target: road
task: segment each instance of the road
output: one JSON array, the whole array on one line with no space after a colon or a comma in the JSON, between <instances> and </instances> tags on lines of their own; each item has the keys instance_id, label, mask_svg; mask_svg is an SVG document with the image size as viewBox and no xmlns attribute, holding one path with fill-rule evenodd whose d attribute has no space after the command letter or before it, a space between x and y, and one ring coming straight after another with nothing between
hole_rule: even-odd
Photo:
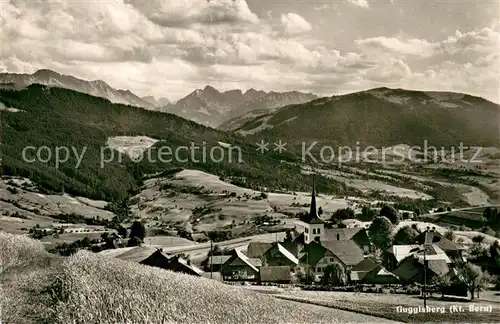
<instances>
[{"instance_id":1,"label":"road","mask_svg":"<svg viewBox=\"0 0 500 324\"><path fill-rule=\"evenodd\" d=\"M474 210L474 209L491 207L492 208L496 208L500 207L500 205L485 205L481 206L477 206L461 208L456 209L452 209L451 212L460 211ZM422 214L417 217L420 217L437 215L444 215L450 213L450 211L446 211L442 212L438 212Z\"/></svg>"}]
</instances>

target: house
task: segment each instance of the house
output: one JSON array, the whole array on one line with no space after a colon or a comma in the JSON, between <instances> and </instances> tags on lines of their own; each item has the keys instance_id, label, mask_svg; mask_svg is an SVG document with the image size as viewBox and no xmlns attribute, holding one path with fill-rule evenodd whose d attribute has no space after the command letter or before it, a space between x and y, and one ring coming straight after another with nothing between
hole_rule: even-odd
<instances>
[{"instance_id":1,"label":"house","mask_svg":"<svg viewBox=\"0 0 500 324\"><path fill-rule=\"evenodd\" d=\"M436 245L438 244L428 243L427 244L419 245L415 248L410 250L408 255L402 259L394 270L393 273L406 283L412 283L416 282L421 283L432 280L436 276L440 277L448 273L453 267L453 263L443 250Z\"/></svg>"},{"instance_id":2,"label":"house","mask_svg":"<svg viewBox=\"0 0 500 324\"><path fill-rule=\"evenodd\" d=\"M371 271L377 268L378 264L372 259L370 258L366 258L352 267L349 274L349 279L353 282L360 282L363 277Z\"/></svg>"},{"instance_id":3,"label":"house","mask_svg":"<svg viewBox=\"0 0 500 324\"><path fill-rule=\"evenodd\" d=\"M347 272L354 266L363 260L364 256L363 252L356 243L351 240L348 241L341 241L313 242L305 246L300 257L300 263L310 267L313 271L317 280L320 280L324 273L326 267L332 263L336 262L341 264Z\"/></svg>"},{"instance_id":4,"label":"house","mask_svg":"<svg viewBox=\"0 0 500 324\"><path fill-rule=\"evenodd\" d=\"M216 256L211 256L206 259L203 263L204 267L204 270L208 272L220 272L222 268L222 267L231 257L231 255L214 255Z\"/></svg>"},{"instance_id":5,"label":"house","mask_svg":"<svg viewBox=\"0 0 500 324\"><path fill-rule=\"evenodd\" d=\"M139 262L140 264L157 267L165 269L167 269L170 261L171 256L167 254L164 253L162 249L156 249L156 251L155 251L146 258Z\"/></svg>"},{"instance_id":6,"label":"house","mask_svg":"<svg viewBox=\"0 0 500 324\"><path fill-rule=\"evenodd\" d=\"M426 236L428 237L428 240L432 240L432 243L435 244L442 250L455 262L464 262L463 253L462 255L463 249L452 241L446 238L438 232L433 230L428 230L423 232L416 238L415 243L418 244L424 244Z\"/></svg>"},{"instance_id":7,"label":"house","mask_svg":"<svg viewBox=\"0 0 500 324\"><path fill-rule=\"evenodd\" d=\"M239 280L250 281L257 280L258 278L259 269L257 269L263 265L260 259L253 258L249 258L239 250L235 249L231 253L231 258L227 260L221 268L221 272L224 280Z\"/></svg>"},{"instance_id":8,"label":"house","mask_svg":"<svg viewBox=\"0 0 500 324\"><path fill-rule=\"evenodd\" d=\"M186 260L183 258L179 256L174 256L169 263L167 269L175 272L179 272L197 276L202 276L204 273L204 271L197 267L188 260Z\"/></svg>"},{"instance_id":9,"label":"house","mask_svg":"<svg viewBox=\"0 0 500 324\"><path fill-rule=\"evenodd\" d=\"M184 259L179 256L169 256L164 253L161 249L157 249L154 253L139 263L141 264L160 268L176 272L184 273L197 276L201 276L204 272L189 261Z\"/></svg>"},{"instance_id":10,"label":"house","mask_svg":"<svg viewBox=\"0 0 500 324\"><path fill-rule=\"evenodd\" d=\"M352 240L366 253L372 252L372 244L366 229L362 227L356 227L352 228L325 228L325 241L341 241Z\"/></svg>"},{"instance_id":11,"label":"house","mask_svg":"<svg viewBox=\"0 0 500 324\"><path fill-rule=\"evenodd\" d=\"M273 243L267 242L251 242L248 247L246 255L250 258L262 258L267 251L273 246Z\"/></svg>"},{"instance_id":12,"label":"house","mask_svg":"<svg viewBox=\"0 0 500 324\"><path fill-rule=\"evenodd\" d=\"M264 266L260 268L259 277L259 282L264 283L268 282L284 284L289 284L292 280L290 269L288 266Z\"/></svg>"},{"instance_id":13,"label":"house","mask_svg":"<svg viewBox=\"0 0 500 324\"><path fill-rule=\"evenodd\" d=\"M406 258L414 253L413 251L418 250L421 245L413 244L415 245L394 245L390 247L386 251L385 255L387 263L387 267L391 270L397 268L400 262Z\"/></svg>"},{"instance_id":14,"label":"house","mask_svg":"<svg viewBox=\"0 0 500 324\"><path fill-rule=\"evenodd\" d=\"M280 243L274 243L271 248L266 251L263 256L263 261L266 266L287 266L291 269L293 269L299 264L299 260L289 251Z\"/></svg>"},{"instance_id":15,"label":"house","mask_svg":"<svg viewBox=\"0 0 500 324\"><path fill-rule=\"evenodd\" d=\"M367 273L361 278L360 283L365 284L399 284L400 280L395 274L387 270L383 267L381 265L377 265L376 267Z\"/></svg>"}]
</instances>

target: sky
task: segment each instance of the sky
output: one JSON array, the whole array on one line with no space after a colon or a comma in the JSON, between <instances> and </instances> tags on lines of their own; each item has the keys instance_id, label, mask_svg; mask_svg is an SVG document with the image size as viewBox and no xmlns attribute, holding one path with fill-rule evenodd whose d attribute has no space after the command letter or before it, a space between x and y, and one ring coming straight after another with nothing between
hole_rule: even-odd
<instances>
[{"instance_id":1,"label":"sky","mask_svg":"<svg viewBox=\"0 0 500 324\"><path fill-rule=\"evenodd\" d=\"M43 68L89 80L101 79L117 89L127 89L141 96L151 95L176 100L199 88L210 85L220 90L255 88L270 91L304 91L326 96L346 93L384 86L395 88L462 92L483 97L498 103L500 84L500 1L472 0L337 0L333 1L311 0L71 0L64 1L35 0L1 0L1 41L0 72L31 73Z\"/></svg>"}]
</instances>

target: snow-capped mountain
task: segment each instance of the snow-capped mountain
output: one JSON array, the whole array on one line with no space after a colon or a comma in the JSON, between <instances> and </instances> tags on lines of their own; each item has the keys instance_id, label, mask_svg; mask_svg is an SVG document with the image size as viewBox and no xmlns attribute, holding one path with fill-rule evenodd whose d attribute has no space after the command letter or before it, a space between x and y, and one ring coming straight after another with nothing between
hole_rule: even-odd
<instances>
[{"instance_id":1,"label":"snow-capped mountain","mask_svg":"<svg viewBox=\"0 0 500 324\"><path fill-rule=\"evenodd\" d=\"M89 81L80 79L69 75L63 75L51 70L43 69L30 74L0 73L0 83L12 83L19 87L24 87L35 83L49 86L65 88L95 96L102 97L107 99L114 103L118 103L141 107L148 109L155 109L154 105L136 95L128 90L121 90L115 89L102 80Z\"/></svg>"},{"instance_id":2,"label":"snow-capped mountain","mask_svg":"<svg viewBox=\"0 0 500 324\"><path fill-rule=\"evenodd\" d=\"M163 107L162 111L173 113L185 118L210 127L217 127L228 120L257 109L270 109L288 105L304 103L318 98L316 95L294 91L281 93L272 91L268 92L260 90L250 89L244 92L238 89L221 92L211 86L207 86L203 89L198 89L178 101L174 104Z\"/></svg>"}]
</instances>

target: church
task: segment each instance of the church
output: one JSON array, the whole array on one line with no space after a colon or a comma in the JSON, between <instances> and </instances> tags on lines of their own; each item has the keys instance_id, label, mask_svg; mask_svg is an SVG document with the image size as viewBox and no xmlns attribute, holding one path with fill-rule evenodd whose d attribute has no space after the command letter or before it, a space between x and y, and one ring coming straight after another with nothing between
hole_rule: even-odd
<instances>
[{"instance_id":1,"label":"church","mask_svg":"<svg viewBox=\"0 0 500 324\"><path fill-rule=\"evenodd\" d=\"M371 244L365 228L332 228L324 221L319 216L317 212L316 192L314 178L309 212L302 215L295 223L295 240L297 255L301 265L306 266L313 270L316 280L320 280L327 266L334 262L340 263L345 269L347 273L353 266L364 260L366 254L370 252L371 248Z\"/></svg>"}]
</instances>

